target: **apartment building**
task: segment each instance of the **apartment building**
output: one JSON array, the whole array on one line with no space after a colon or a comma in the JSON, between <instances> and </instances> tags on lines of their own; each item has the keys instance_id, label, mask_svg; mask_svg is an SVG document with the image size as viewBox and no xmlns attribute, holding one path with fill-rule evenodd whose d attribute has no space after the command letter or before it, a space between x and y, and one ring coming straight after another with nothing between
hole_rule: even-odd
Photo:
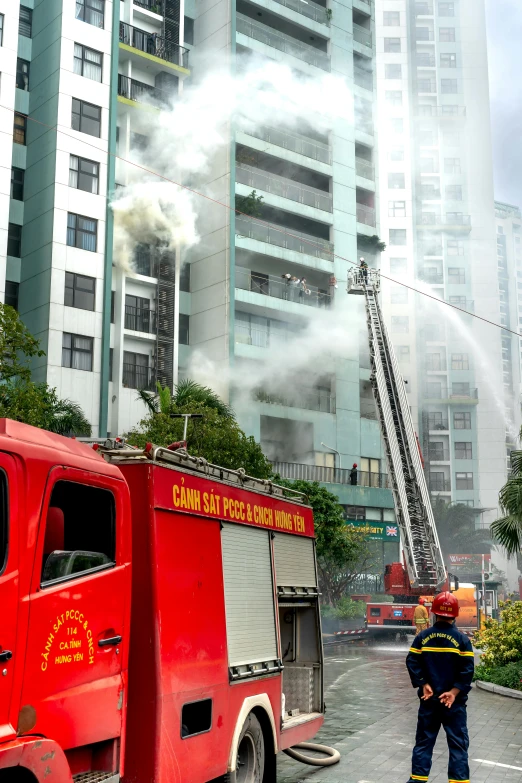
<instances>
[{"instance_id":1,"label":"apartment building","mask_svg":"<svg viewBox=\"0 0 522 783\"><path fill-rule=\"evenodd\" d=\"M450 501L462 502L479 509L477 524L487 525L498 516L498 492L506 477L506 449L512 439L509 433L512 406L506 411L502 370L503 332L469 315L474 313L500 324L501 310L497 280L485 17L483 0L376 0L378 106L380 133L381 221L382 238L389 244L382 258L382 270L394 280L408 283L460 310L452 309L392 283L384 287L383 304L408 388L426 465L426 473L431 493Z\"/></svg>"}]
</instances>

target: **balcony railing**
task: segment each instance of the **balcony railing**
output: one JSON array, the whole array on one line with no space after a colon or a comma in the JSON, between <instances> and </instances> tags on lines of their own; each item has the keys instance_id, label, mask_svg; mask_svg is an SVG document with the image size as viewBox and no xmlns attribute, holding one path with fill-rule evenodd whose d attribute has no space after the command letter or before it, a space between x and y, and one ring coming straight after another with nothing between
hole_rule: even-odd
<instances>
[{"instance_id":1,"label":"balcony railing","mask_svg":"<svg viewBox=\"0 0 522 783\"><path fill-rule=\"evenodd\" d=\"M442 245L439 246L434 245L425 247L419 246L419 254L425 258L428 257L432 258L435 257L441 257L443 254L443 249Z\"/></svg>"},{"instance_id":2,"label":"balcony railing","mask_svg":"<svg viewBox=\"0 0 522 783\"><path fill-rule=\"evenodd\" d=\"M262 348L266 348L278 343L292 341L296 336L297 332L288 329L260 328L255 328L244 322L236 320L234 336L237 344L250 345Z\"/></svg>"},{"instance_id":3,"label":"balcony railing","mask_svg":"<svg viewBox=\"0 0 522 783\"><path fill-rule=\"evenodd\" d=\"M295 230L262 223L252 218L240 215L236 215L236 234L283 248L331 261L333 260L334 246L331 242Z\"/></svg>"},{"instance_id":4,"label":"balcony railing","mask_svg":"<svg viewBox=\"0 0 522 783\"><path fill-rule=\"evenodd\" d=\"M434 12L433 4L426 2L417 2L415 5L415 16L433 16Z\"/></svg>"},{"instance_id":5,"label":"balcony railing","mask_svg":"<svg viewBox=\"0 0 522 783\"><path fill-rule=\"evenodd\" d=\"M354 83L358 86L373 92L373 73L358 66L354 66Z\"/></svg>"},{"instance_id":6,"label":"balcony railing","mask_svg":"<svg viewBox=\"0 0 522 783\"><path fill-rule=\"evenodd\" d=\"M416 58L416 65L422 67L435 67L436 61L435 55L428 53L417 53Z\"/></svg>"},{"instance_id":7,"label":"balcony railing","mask_svg":"<svg viewBox=\"0 0 522 783\"><path fill-rule=\"evenodd\" d=\"M310 0L275 0L280 4L290 9L319 23L326 24L330 23L326 12L326 8Z\"/></svg>"},{"instance_id":8,"label":"balcony railing","mask_svg":"<svg viewBox=\"0 0 522 783\"><path fill-rule=\"evenodd\" d=\"M154 333L155 329L155 313L149 309L139 308L126 305L125 309L124 328L129 330L147 333Z\"/></svg>"},{"instance_id":9,"label":"balcony railing","mask_svg":"<svg viewBox=\"0 0 522 783\"><path fill-rule=\"evenodd\" d=\"M415 28L415 41L434 41L434 32L426 28Z\"/></svg>"},{"instance_id":10,"label":"balcony railing","mask_svg":"<svg viewBox=\"0 0 522 783\"><path fill-rule=\"evenodd\" d=\"M445 449L434 449L428 448L428 458L430 462L445 462L450 460L449 450Z\"/></svg>"},{"instance_id":11,"label":"balcony railing","mask_svg":"<svg viewBox=\"0 0 522 783\"><path fill-rule=\"evenodd\" d=\"M429 487L430 492L451 492L451 479L443 477L439 478L430 476L428 481Z\"/></svg>"},{"instance_id":12,"label":"balcony railing","mask_svg":"<svg viewBox=\"0 0 522 783\"><path fill-rule=\"evenodd\" d=\"M355 161L356 167L356 174L369 180L375 180L375 168L369 162L362 158L356 157Z\"/></svg>"},{"instance_id":13,"label":"balcony railing","mask_svg":"<svg viewBox=\"0 0 522 783\"><path fill-rule=\"evenodd\" d=\"M133 101L149 103L151 102L165 106L168 104L170 95L168 93L160 89L120 74L118 74L118 95Z\"/></svg>"},{"instance_id":14,"label":"balcony railing","mask_svg":"<svg viewBox=\"0 0 522 783\"><path fill-rule=\"evenodd\" d=\"M441 384L429 384L423 388L423 397L426 399L445 400L457 402L476 401L478 400L478 389L476 388L461 389L454 385L449 388Z\"/></svg>"},{"instance_id":15,"label":"balcony railing","mask_svg":"<svg viewBox=\"0 0 522 783\"><path fill-rule=\"evenodd\" d=\"M256 396L259 402L271 404L329 413L335 413L336 409L335 396L326 390L322 389L312 389L306 390L300 389L287 396L272 394L267 393L263 391L259 391Z\"/></svg>"},{"instance_id":16,"label":"balcony railing","mask_svg":"<svg viewBox=\"0 0 522 783\"><path fill-rule=\"evenodd\" d=\"M422 188L420 194L422 200L437 200L441 199L441 191L436 188Z\"/></svg>"},{"instance_id":17,"label":"balcony railing","mask_svg":"<svg viewBox=\"0 0 522 783\"><path fill-rule=\"evenodd\" d=\"M332 151L329 145L289 130L264 126L258 126L248 129L247 134L280 147L303 155L307 157L330 165L332 161Z\"/></svg>"},{"instance_id":18,"label":"balcony railing","mask_svg":"<svg viewBox=\"0 0 522 783\"><path fill-rule=\"evenodd\" d=\"M127 45L151 55L155 56L170 63L179 65L188 69L188 63L189 51L183 47L167 40L161 36L155 33L150 33L120 21L119 32L119 41Z\"/></svg>"},{"instance_id":19,"label":"balcony railing","mask_svg":"<svg viewBox=\"0 0 522 783\"><path fill-rule=\"evenodd\" d=\"M154 390L155 386L154 372L151 368L138 366L128 363L123 363L122 383L123 387L134 389Z\"/></svg>"},{"instance_id":20,"label":"balcony railing","mask_svg":"<svg viewBox=\"0 0 522 783\"><path fill-rule=\"evenodd\" d=\"M431 420L428 418L426 425L429 431L449 431L449 423L448 419L443 419Z\"/></svg>"},{"instance_id":21,"label":"balcony railing","mask_svg":"<svg viewBox=\"0 0 522 783\"><path fill-rule=\"evenodd\" d=\"M444 277L442 272L433 272L430 270L424 270L420 269L418 273L418 278L432 285L441 285L444 281Z\"/></svg>"},{"instance_id":22,"label":"balcony railing","mask_svg":"<svg viewBox=\"0 0 522 783\"><path fill-rule=\"evenodd\" d=\"M451 117L466 116L466 107L452 105L444 105L436 106L429 104L425 105L420 105L415 108L415 115L422 117Z\"/></svg>"},{"instance_id":23,"label":"balcony railing","mask_svg":"<svg viewBox=\"0 0 522 783\"><path fill-rule=\"evenodd\" d=\"M283 478L295 480L317 481L323 483L331 483L348 485L352 484L351 470L295 463L283 462L273 462L272 467L274 472L279 474ZM357 471L357 486L376 488L388 488L389 486L387 474L381 473L373 473Z\"/></svg>"},{"instance_id":24,"label":"balcony railing","mask_svg":"<svg viewBox=\"0 0 522 783\"><path fill-rule=\"evenodd\" d=\"M353 37L355 41L361 44L371 48L372 46L372 35L370 31L359 25L353 23Z\"/></svg>"},{"instance_id":25,"label":"balcony railing","mask_svg":"<svg viewBox=\"0 0 522 783\"><path fill-rule=\"evenodd\" d=\"M314 208L329 212L333 212L333 203L332 194L287 178L267 172L261 169L243 164L237 164L236 169L236 181L249 187L262 190L268 193L301 203Z\"/></svg>"},{"instance_id":26,"label":"balcony railing","mask_svg":"<svg viewBox=\"0 0 522 783\"><path fill-rule=\"evenodd\" d=\"M449 213L443 216L431 213L425 213L420 215L419 225L428 225L432 226L436 225L455 226L471 226L471 216L460 213Z\"/></svg>"},{"instance_id":27,"label":"balcony railing","mask_svg":"<svg viewBox=\"0 0 522 783\"><path fill-rule=\"evenodd\" d=\"M437 85L436 81L426 80L417 80L415 87L417 93L422 94L435 94L437 91Z\"/></svg>"},{"instance_id":28,"label":"balcony railing","mask_svg":"<svg viewBox=\"0 0 522 783\"><path fill-rule=\"evenodd\" d=\"M371 226L376 226L376 214L375 209L361 204L356 203L356 210L357 222Z\"/></svg>"},{"instance_id":29,"label":"balcony railing","mask_svg":"<svg viewBox=\"0 0 522 783\"><path fill-rule=\"evenodd\" d=\"M328 54L316 48L303 43L292 37L259 22L253 20L241 14L236 15L237 32L245 35L263 43L293 56L307 63L327 71L331 71L331 65L330 58Z\"/></svg>"},{"instance_id":30,"label":"balcony railing","mask_svg":"<svg viewBox=\"0 0 522 783\"><path fill-rule=\"evenodd\" d=\"M133 4L146 9L150 11L158 14L162 14L163 12L162 4L161 0L133 0Z\"/></svg>"},{"instance_id":31,"label":"balcony railing","mask_svg":"<svg viewBox=\"0 0 522 783\"><path fill-rule=\"evenodd\" d=\"M301 284L292 283L270 275L263 275L242 267L235 267L235 282L236 288L262 295L309 306L326 308L330 306L331 297L327 292L312 286L307 286L307 290L311 293L306 293Z\"/></svg>"}]
</instances>

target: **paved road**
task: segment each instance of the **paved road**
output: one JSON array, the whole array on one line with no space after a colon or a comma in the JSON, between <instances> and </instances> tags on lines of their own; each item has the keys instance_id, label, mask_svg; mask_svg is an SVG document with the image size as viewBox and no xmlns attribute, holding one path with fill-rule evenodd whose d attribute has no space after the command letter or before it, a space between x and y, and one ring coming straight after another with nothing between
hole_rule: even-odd
<instances>
[{"instance_id":1,"label":"paved road","mask_svg":"<svg viewBox=\"0 0 522 783\"><path fill-rule=\"evenodd\" d=\"M327 707L326 721L316 741L340 749L342 757L340 763L330 768L305 767L283 755L279 763L278 783L390 783L405 783L409 779L412 744L415 730L418 701L415 691L411 687L404 663L409 644L402 642L378 645L370 648L336 645L327 649L325 664L325 699ZM482 691L473 688L468 705L468 722L470 737L470 766L472 783L522 783L522 702ZM447 752L445 736L442 731L435 749L430 783L447 783Z\"/></svg>"}]
</instances>

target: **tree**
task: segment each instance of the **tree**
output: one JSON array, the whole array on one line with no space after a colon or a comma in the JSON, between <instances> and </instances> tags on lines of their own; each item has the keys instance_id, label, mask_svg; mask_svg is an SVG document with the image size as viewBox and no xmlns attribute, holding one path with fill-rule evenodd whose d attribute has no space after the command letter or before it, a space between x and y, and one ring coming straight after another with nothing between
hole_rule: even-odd
<instances>
[{"instance_id":1,"label":"tree","mask_svg":"<svg viewBox=\"0 0 522 783\"><path fill-rule=\"evenodd\" d=\"M200 403L206 407L214 409L222 416L226 418L235 418L231 407L220 398L218 394L209 387L204 386L190 379L183 379L176 386L173 395L168 387L161 387L158 381L156 394L143 390L138 391L138 398L143 401L151 413L160 413L168 414L176 411L181 406L187 405L193 402Z\"/></svg>"},{"instance_id":2,"label":"tree","mask_svg":"<svg viewBox=\"0 0 522 783\"><path fill-rule=\"evenodd\" d=\"M522 451L512 451L511 456L511 473L506 483L499 492L499 499L503 516L491 524L491 532L495 539L506 549L509 554L518 554L522 548Z\"/></svg>"},{"instance_id":3,"label":"tree","mask_svg":"<svg viewBox=\"0 0 522 783\"><path fill-rule=\"evenodd\" d=\"M6 381L16 377L30 379L29 358L45 356L45 352L39 348L39 341L31 335L15 310L8 305L0 303L0 380Z\"/></svg>"},{"instance_id":4,"label":"tree","mask_svg":"<svg viewBox=\"0 0 522 783\"><path fill-rule=\"evenodd\" d=\"M482 650L481 663L490 666L502 666L514 661L522 660L522 601L511 602L500 603L500 621L493 619L486 619L484 630L479 630L475 635L474 642L475 646Z\"/></svg>"},{"instance_id":5,"label":"tree","mask_svg":"<svg viewBox=\"0 0 522 783\"><path fill-rule=\"evenodd\" d=\"M432 500L432 506L441 546L446 557L450 554L476 554L489 553L491 549L491 539L489 530L475 529L475 517L477 510L464 504L452 504L445 502L441 497L437 497Z\"/></svg>"},{"instance_id":6,"label":"tree","mask_svg":"<svg viewBox=\"0 0 522 783\"><path fill-rule=\"evenodd\" d=\"M0 385L0 417L5 417L66 436L91 436L91 427L79 405L73 401L59 399L55 389L43 383L36 384L24 378L19 378Z\"/></svg>"},{"instance_id":7,"label":"tree","mask_svg":"<svg viewBox=\"0 0 522 783\"><path fill-rule=\"evenodd\" d=\"M153 411L126 435L131 444L143 449L148 441L163 447L183 439L184 419L171 417L173 413L201 414L202 419L189 419L187 433L188 451L194 456L202 457L212 463L231 469L244 468L247 474L259 478L270 478L272 474L271 465L254 439L242 431L232 415L225 415L201 401L188 399L182 404L175 404L172 400L167 412Z\"/></svg>"},{"instance_id":8,"label":"tree","mask_svg":"<svg viewBox=\"0 0 522 783\"><path fill-rule=\"evenodd\" d=\"M362 573L369 571L372 565L372 555L366 535L363 531L346 524L343 510L336 496L317 482L278 480L278 483L298 491L305 493L314 513L317 561L320 585L323 596L323 602L332 605L337 604L346 594L353 581Z\"/></svg>"},{"instance_id":9,"label":"tree","mask_svg":"<svg viewBox=\"0 0 522 783\"><path fill-rule=\"evenodd\" d=\"M246 196L236 196L236 214L240 215L241 214L260 218L263 199L263 196L257 196L257 191L254 189L251 193Z\"/></svg>"}]
</instances>

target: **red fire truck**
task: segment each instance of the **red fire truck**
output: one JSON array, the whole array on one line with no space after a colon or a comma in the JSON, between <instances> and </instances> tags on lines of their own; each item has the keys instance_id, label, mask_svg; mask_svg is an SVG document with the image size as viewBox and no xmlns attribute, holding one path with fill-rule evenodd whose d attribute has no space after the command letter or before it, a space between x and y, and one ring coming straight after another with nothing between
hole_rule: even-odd
<instances>
[{"instance_id":1,"label":"red fire truck","mask_svg":"<svg viewBox=\"0 0 522 783\"><path fill-rule=\"evenodd\" d=\"M269 783L275 780L275 753L314 736L323 721L322 654L312 512L300 494L192 458L186 452L150 447L140 452L109 442L97 451L85 444L4 419L0 425L0 783L102 783L204 783L225 777L233 783Z\"/></svg>"}]
</instances>

